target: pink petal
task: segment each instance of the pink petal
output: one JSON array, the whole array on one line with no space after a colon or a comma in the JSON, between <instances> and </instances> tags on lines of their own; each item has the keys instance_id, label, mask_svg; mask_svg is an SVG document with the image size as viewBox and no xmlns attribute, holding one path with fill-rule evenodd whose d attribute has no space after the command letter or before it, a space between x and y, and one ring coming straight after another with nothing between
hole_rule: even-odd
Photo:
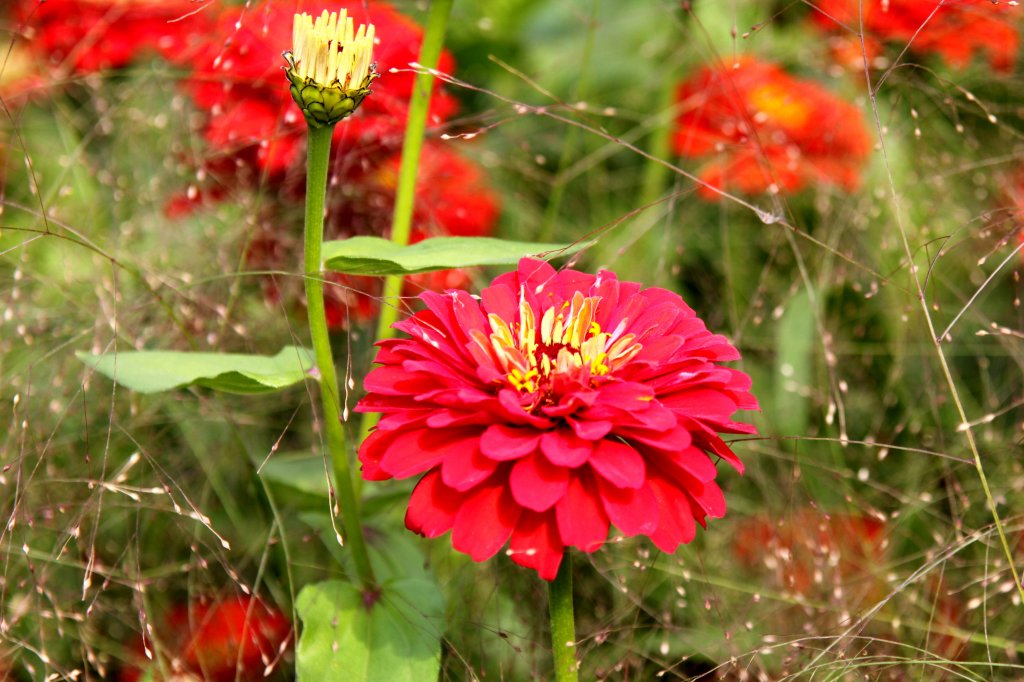
<instances>
[{"instance_id":1,"label":"pink petal","mask_svg":"<svg viewBox=\"0 0 1024 682\"><path fill-rule=\"evenodd\" d=\"M512 561L522 566L536 570L541 579L551 581L556 577L564 552L565 548L558 534L557 523L554 512L550 512L542 514L524 510L511 537L509 554Z\"/></svg>"},{"instance_id":2,"label":"pink petal","mask_svg":"<svg viewBox=\"0 0 1024 682\"><path fill-rule=\"evenodd\" d=\"M409 431L400 432L388 446L380 460L380 469L399 479L420 474L440 464L453 445L448 431L418 429ZM462 442L455 440L455 444Z\"/></svg>"},{"instance_id":3,"label":"pink petal","mask_svg":"<svg viewBox=\"0 0 1024 682\"><path fill-rule=\"evenodd\" d=\"M653 543L666 553L672 553L681 545L692 541L696 533L696 526L689 502L683 492L664 480L653 478L648 481L652 492L656 498L659 510L658 530L649 535Z\"/></svg>"},{"instance_id":4,"label":"pink petal","mask_svg":"<svg viewBox=\"0 0 1024 682\"><path fill-rule=\"evenodd\" d=\"M556 515L560 537L566 546L575 546L585 552L592 552L601 547L608 535L609 523L600 500L593 477L584 470L579 472L571 478L566 494L555 506Z\"/></svg>"},{"instance_id":5,"label":"pink petal","mask_svg":"<svg viewBox=\"0 0 1024 682\"><path fill-rule=\"evenodd\" d=\"M405 517L405 525L409 530L429 538L438 537L452 528L463 496L443 484L438 472L434 471L423 477L413 490Z\"/></svg>"},{"instance_id":6,"label":"pink petal","mask_svg":"<svg viewBox=\"0 0 1024 682\"><path fill-rule=\"evenodd\" d=\"M717 474L717 468L706 453L695 447L690 447L675 453L669 458L673 465L681 469L702 483L716 479Z\"/></svg>"},{"instance_id":7,"label":"pink petal","mask_svg":"<svg viewBox=\"0 0 1024 682\"><path fill-rule=\"evenodd\" d=\"M597 446L589 459L589 463L599 475L614 486L622 488L639 488L645 480L645 465L643 457L633 448L621 442L608 440L602 440Z\"/></svg>"},{"instance_id":8,"label":"pink petal","mask_svg":"<svg viewBox=\"0 0 1024 682\"><path fill-rule=\"evenodd\" d=\"M361 464L361 472L364 480L387 480L393 477L381 468L380 462L390 444L396 436L393 432L383 431L378 429L371 432L359 448L358 458Z\"/></svg>"},{"instance_id":9,"label":"pink petal","mask_svg":"<svg viewBox=\"0 0 1024 682\"><path fill-rule=\"evenodd\" d=\"M608 515L610 522L626 536L649 535L657 529L660 515L657 501L649 485L643 485L637 489L619 488L599 480L599 490L604 509Z\"/></svg>"},{"instance_id":10,"label":"pink petal","mask_svg":"<svg viewBox=\"0 0 1024 682\"><path fill-rule=\"evenodd\" d=\"M438 383L431 375L419 373L412 373L400 367L392 366L382 366L373 369L367 376L364 383L367 391L384 395L417 395L438 388Z\"/></svg>"},{"instance_id":11,"label":"pink petal","mask_svg":"<svg viewBox=\"0 0 1024 682\"><path fill-rule=\"evenodd\" d=\"M568 421L576 435L584 439L594 441L602 439L612 430L613 426L612 422L605 421L578 420L569 418Z\"/></svg>"},{"instance_id":12,"label":"pink petal","mask_svg":"<svg viewBox=\"0 0 1024 682\"><path fill-rule=\"evenodd\" d=\"M565 494L569 478L569 470L563 467L554 465L544 456L539 453L535 453L516 462L512 469L509 479L509 483L512 494L517 503L528 509L540 512L545 511L554 505Z\"/></svg>"},{"instance_id":13,"label":"pink petal","mask_svg":"<svg viewBox=\"0 0 1024 682\"><path fill-rule=\"evenodd\" d=\"M452 542L454 549L467 554L475 561L484 561L499 551L509 538L518 520L522 510L513 500L505 485L493 484L477 488L462 504L455 517L453 529Z\"/></svg>"},{"instance_id":14,"label":"pink petal","mask_svg":"<svg viewBox=\"0 0 1024 682\"><path fill-rule=\"evenodd\" d=\"M444 484L460 492L469 490L487 478L495 471L499 464L496 460L483 456L477 443L465 444L465 449L460 453L447 456L441 464L441 473Z\"/></svg>"},{"instance_id":15,"label":"pink petal","mask_svg":"<svg viewBox=\"0 0 1024 682\"><path fill-rule=\"evenodd\" d=\"M541 435L537 430L530 428L520 428L499 424L494 424L487 428L480 440L480 449L483 454L498 461L505 461L520 458L536 450L540 441Z\"/></svg>"},{"instance_id":16,"label":"pink petal","mask_svg":"<svg viewBox=\"0 0 1024 682\"><path fill-rule=\"evenodd\" d=\"M545 432L540 441L541 450L553 464L565 467L578 467L588 460L594 448L593 442L578 438L570 429L558 429Z\"/></svg>"}]
</instances>

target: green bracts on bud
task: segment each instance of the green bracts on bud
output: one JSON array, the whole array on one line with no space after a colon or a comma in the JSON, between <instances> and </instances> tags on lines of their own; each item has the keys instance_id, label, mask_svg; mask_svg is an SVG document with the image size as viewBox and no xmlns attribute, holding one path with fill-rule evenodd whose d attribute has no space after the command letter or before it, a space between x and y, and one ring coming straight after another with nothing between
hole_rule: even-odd
<instances>
[{"instance_id":1,"label":"green bracts on bud","mask_svg":"<svg viewBox=\"0 0 1024 682\"><path fill-rule=\"evenodd\" d=\"M295 67L295 62L290 52L285 52L284 56L288 64L285 71L290 84L290 95L301 110L308 125L312 127L319 127L333 125L352 114L372 91L368 88L378 75L372 67L360 87L353 89L344 89L337 80L328 85L323 85L310 78L305 78L299 75Z\"/></svg>"}]
</instances>

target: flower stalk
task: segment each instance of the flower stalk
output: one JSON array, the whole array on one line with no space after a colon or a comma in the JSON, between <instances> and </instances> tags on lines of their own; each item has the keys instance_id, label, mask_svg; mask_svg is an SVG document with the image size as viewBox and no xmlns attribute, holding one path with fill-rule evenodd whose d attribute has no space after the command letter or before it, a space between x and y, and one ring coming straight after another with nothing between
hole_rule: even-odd
<instances>
[{"instance_id":1,"label":"flower stalk","mask_svg":"<svg viewBox=\"0 0 1024 682\"><path fill-rule=\"evenodd\" d=\"M345 538L351 551L359 581L368 590L375 582L363 534L358 504L352 483L346 439L341 419L340 395L325 313L322 265L322 251L325 197L331 145L334 125L310 127L308 131L307 156L307 176L304 242L304 276L309 328L320 378L320 392L326 441L334 473L334 488L341 510Z\"/></svg>"},{"instance_id":2,"label":"flower stalk","mask_svg":"<svg viewBox=\"0 0 1024 682\"><path fill-rule=\"evenodd\" d=\"M555 580L549 583L549 606L551 625L551 640L556 682L578 682L578 677L574 620L571 554L567 549Z\"/></svg>"},{"instance_id":3,"label":"flower stalk","mask_svg":"<svg viewBox=\"0 0 1024 682\"><path fill-rule=\"evenodd\" d=\"M325 313L322 253L326 189L334 128L337 122L350 115L370 92L368 88L376 76L371 60L374 35L374 26L360 26L356 32L351 18L343 11L339 14L325 12L315 20L305 14L295 15L293 51L285 53L286 71L292 97L303 113L308 125L304 245L304 278L309 328L320 379L320 392L326 441L334 474L333 489L340 507L345 537L351 552L358 580L366 592L375 588L375 581L363 533L356 493L352 481L346 437L341 419L341 399Z\"/></svg>"},{"instance_id":4,"label":"flower stalk","mask_svg":"<svg viewBox=\"0 0 1024 682\"><path fill-rule=\"evenodd\" d=\"M410 101L408 116L406 123L391 231L391 241L400 245L407 245L411 231L418 169L423 143L429 106L435 77L432 72L437 66L442 51L452 0L431 0L425 33L419 57L419 63L423 70L417 77ZM401 294L402 276L390 276L385 279L380 317L378 322L377 339L382 340L394 335L391 327L398 318L398 299Z\"/></svg>"}]
</instances>

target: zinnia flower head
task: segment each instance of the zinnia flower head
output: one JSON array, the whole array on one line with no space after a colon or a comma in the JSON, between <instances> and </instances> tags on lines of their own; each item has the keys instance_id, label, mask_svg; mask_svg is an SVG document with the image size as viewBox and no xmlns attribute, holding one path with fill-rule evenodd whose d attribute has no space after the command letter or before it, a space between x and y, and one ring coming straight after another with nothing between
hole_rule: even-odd
<instances>
[{"instance_id":1,"label":"zinnia flower head","mask_svg":"<svg viewBox=\"0 0 1024 682\"><path fill-rule=\"evenodd\" d=\"M411 495L405 526L427 537L437 537L451 530L453 547L479 561L491 558L508 542L510 559L552 581L568 546L592 553L604 544L612 524L625 536L646 535L666 553L694 539L696 524L725 514L725 500L716 480L718 457L742 472L742 464L718 433L754 433L753 426L731 420L737 410L758 408L746 374L718 363L740 358L726 339L711 333L677 294L618 280L608 271L593 275L569 269L557 271L543 261L522 259L516 271L498 277L478 298L460 290L420 295L427 308L394 325L409 337L383 341L357 411L384 413L378 425L360 448L363 477L369 480L422 476Z\"/></svg>"},{"instance_id":2,"label":"zinnia flower head","mask_svg":"<svg viewBox=\"0 0 1024 682\"><path fill-rule=\"evenodd\" d=\"M286 72L290 85L290 94L303 113L308 124L315 127L331 125L352 114L370 92L369 86L377 76L372 59L375 29L373 24L361 24L356 31L353 20L343 8L340 13L325 11L314 21L307 13L295 14L293 28L293 52L286 52L284 56L288 64Z\"/></svg>"},{"instance_id":3,"label":"zinnia flower head","mask_svg":"<svg viewBox=\"0 0 1024 682\"><path fill-rule=\"evenodd\" d=\"M254 2L251 6L232 8L220 13L212 37L200 53L187 56L192 73L187 86L198 109L209 115L202 135L212 150L211 157L229 169L241 168L257 176L275 180L301 165L306 126L280 80L281 52L294 48L294 10L319 15L347 8L347 16L375 26L375 33L387 38L374 48L374 59L386 76L373 84L373 96L362 101L358 113L336 129L335 138L344 140L346 154L356 146L400 146L416 74L407 67L417 59L422 38L422 28L386 3L369 0L343 2L320 0L297 0L293 3ZM434 88L429 109L430 122L435 125L449 117L457 108L456 100L442 88ZM455 68L450 53L443 51L438 68L449 73Z\"/></svg>"},{"instance_id":4,"label":"zinnia flower head","mask_svg":"<svg viewBox=\"0 0 1024 682\"><path fill-rule=\"evenodd\" d=\"M269 675L291 635L291 625L287 617L256 598L237 596L214 602L199 601L175 607L167 617L164 641L173 657L168 666L184 679L192 679L191 673L213 682L257 681ZM133 668L122 672L120 680L127 682L143 679L141 670Z\"/></svg>"},{"instance_id":5,"label":"zinnia flower head","mask_svg":"<svg viewBox=\"0 0 1024 682\"><path fill-rule=\"evenodd\" d=\"M859 32L862 25L867 39L898 43L900 48L907 47L919 54L937 53L951 67L964 68L977 56L986 56L992 69L1010 71L1016 59L1020 40L1018 24L1023 14L1018 3L988 0L817 0L812 19L819 28L832 32Z\"/></svg>"},{"instance_id":6,"label":"zinnia flower head","mask_svg":"<svg viewBox=\"0 0 1024 682\"><path fill-rule=\"evenodd\" d=\"M674 140L675 151L680 155L693 158L713 157L699 172L700 179L712 188L736 190L749 194L784 191L791 192L816 183L836 185L851 192L859 186L861 169L870 152L871 144L860 111L815 83L794 78L775 65L745 57L732 66L705 66L679 87L677 98L680 108ZM719 194L703 186L699 192L704 198L715 199Z\"/></svg>"},{"instance_id":7,"label":"zinnia flower head","mask_svg":"<svg viewBox=\"0 0 1024 682\"><path fill-rule=\"evenodd\" d=\"M207 36L209 31L208 12L198 11L196 4L187 0L27 0L15 0L14 18L24 24L31 49L43 56L62 73L89 73L128 65L143 53L156 52L168 59L181 54Z\"/></svg>"}]
</instances>

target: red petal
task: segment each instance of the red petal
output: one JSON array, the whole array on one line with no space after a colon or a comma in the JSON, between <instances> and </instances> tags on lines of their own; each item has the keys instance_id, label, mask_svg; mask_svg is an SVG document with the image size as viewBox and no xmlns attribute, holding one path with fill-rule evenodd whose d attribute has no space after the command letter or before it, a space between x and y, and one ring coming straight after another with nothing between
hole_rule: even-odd
<instances>
[{"instance_id":1,"label":"red petal","mask_svg":"<svg viewBox=\"0 0 1024 682\"><path fill-rule=\"evenodd\" d=\"M569 469L551 464L548 459L537 453L519 460L513 467L509 479L510 490L516 502L528 509L540 512L545 511L554 505L565 494L569 478Z\"/></svg>"},{"instance_id":2,"label":"red petal","mask_svg":"<svg viewBox=\"0 0 1024 682\"><path fill-rule=\"evenodd\" d=\"M652 477L648 483L657 501L659 512L658 529L649 536L656 546L666 553L673 553L680 544L689 543L695 537L696 527L693 515L685 493L666 481Z\"/></svg>"},{"instance_id":3,"label":"red petal","mask_svg":"<svg viewBox=\"0 0 1024 682\"><path fill-rule=\"evenodd\" d=\"M444 485L437 471L433 471L422 478L412 492L405 518L405 525L409 530L429 538L437 537L452 529L463 495Z\"/></svg>"},{"instance_id":4,"label":"red petal","mask_svg":"<svg viewBox=\"0 0 1024 682\"><path fill-rule=\"evenodd\" d=\"M558 429L552 431L544 432L540 442L541 450L553 464L566 467L576 467L581 465L589 459L594 447L591 441L584 440L575 435L570 429Z\"/></svg>"},{"instance_id":5,"label":"red petal","mask_svg":"<svg viewBox=\"0 0 1024 682\"><path fill-rule=\"evenodd\" d=\"M584 470L577 473L570 481L566 493L555 507L560 537L566 546L575 546L586 552L592 552L601 547L608 535L609 523L601 503L593 477Z\"/></svg>"},{"instance_id":6,"label":"red petal","mask_svg":"<svg viewBox=\"0 0 1024 682\"><path fill-rule=\"evenodd\" d=\"M565 548L559 536L557 521L553 512L542 514L524 510L511 537L509 554L512 561L522 566L537 570L540 578L549 581L555 579Z\"/></svg>"},{"instance_id":7,"label":"red petal","mask_svg":"<svg viewBox=\"0 0 1024 682\"><path fill-rule=\"evenodd\" d=\"M505 461L519 458L531 453L536 449L539 443L541 434L533 428L519 428L497 424L489 426L480 439L480 449L483 454L498 461Z\"/></svg>"},{"instance_id":8,"label":"red petal","mask_svg":"<svg viewBox=\"0 0 1024 682\"><path fill-rule=\"evenodd\" d=\"M449 442L449 432L432 430L418 429L399 433L389 445L380 460L380 468L392 476L401 479L422 473L440 464L453 445L461 445L462 441Z\"/></svg>"},{"instance_id":9,"label":"red petal","mask_svg":"<svg viewBox=\"0 0 1024 682\"><path fill-rule=\"evenodd\" d=\"M660 515L657 500L648 484L642 485L639 489L618 488L599 480L599 489L603 505L611 523L627 536L641 535L649 535L657 529Z\"/></svg>"},{"instance_id":10,"label":"red petal","mask_svg":"<svg viewBox=\"0 0 1024 682\"><path fill-rule=\"evenodd\" d=\"M441 465L442 479L446 485L458 491L466 491L480 483L493 473L499 464L496 460L483 456L477 443L471 445L466 444L463 452L451 454L444 459Z\"/></svg>"},{"instance_id":11,"label":"red petal","mask_svg":"<svg viewBox=\"0 0 1024 682\"><path fill-rule=\"evenodd\" d=\"M612 422L606 421L594 421L567 419L570 425L577 436L587 440L595 441L605 437L611 430L613 426Z\"/></svg>"},{"instance_id":12,"label":"red petal","mask_svg":"<svg viewBox=\"0 0 1024 682\"><path fill-rule=\"evenodd\" d=\"M590 458L589 463L599 475L614 486L622 488L638 488L644 483L646 470L643 457L633 448L623 443L615 441L603 440L598 444Z\"/></svg>"},{"instance_id":13,"label":"red petal","mask_svg":"<svg viewBox=\"0 0 1024 682\"><path fill-rule=\"evenodd\" d=\"M387 480L393 477L380 468L380 460L385 454L390 443L395 437L395 433L379 430L373 430L363 442L359 449L358 456L361 465L361 472L364 480Z\"/></svg>"},{"instance_id":14,"label":"red petal","mask_svg":"<svg viewBox=\"0 0 1024 682\"><path fill-rule=\"evenodd\" d=\"M509 538L518 520L522 510L513 500L505 485L495 484L478 488L464 501L455 517L452 539L453 548L467 554L476 561L484 561L497 553Z\"/></svg>"}]
</instances>

